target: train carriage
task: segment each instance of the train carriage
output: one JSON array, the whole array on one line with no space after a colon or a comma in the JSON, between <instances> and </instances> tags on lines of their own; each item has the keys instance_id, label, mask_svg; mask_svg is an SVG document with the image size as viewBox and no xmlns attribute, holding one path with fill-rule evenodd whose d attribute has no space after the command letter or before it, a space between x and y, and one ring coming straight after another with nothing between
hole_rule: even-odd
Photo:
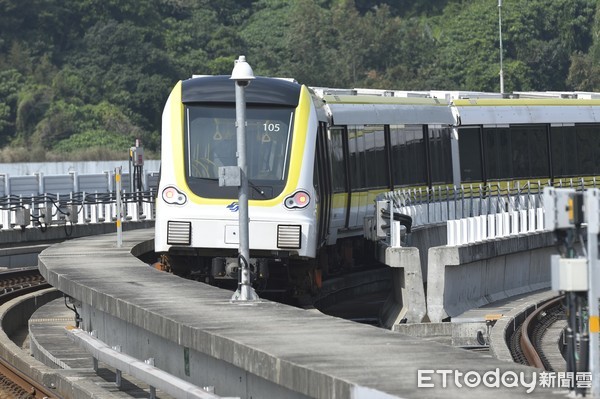
<instances>
[{"instance_id":1,"label":"train carriage","mask_svg":"<svg viewBox=\"0 0 600 399\"><path fill-rule=\"evenodd\" d=\"M374 214L374 199L379 193L402 187L458 186L462 183L502 184L533 179L549 181L566 177L600 175L598 155L600 148L600 100L529 98L510 99L488 93L432 92L407 92L359 89L347 90L308 87L289 80L259 77L246 88L247 149L249 190L249 228L251 267L254 277L263 281L271 272L287 275L294 286L312 285L316 270L351 263L362 244L363 219ZM167 256L172 267L178 274L191 274L206 280L236 278L238 238L237 187L219 187L218 167L236 165L235 97L234 84L227 76L202 76L179 82L171 93L163 113L161 174L157 204L155 251ZM574 151L579 157L574 167L567 157Z\"/></svg>"}]
</instances>

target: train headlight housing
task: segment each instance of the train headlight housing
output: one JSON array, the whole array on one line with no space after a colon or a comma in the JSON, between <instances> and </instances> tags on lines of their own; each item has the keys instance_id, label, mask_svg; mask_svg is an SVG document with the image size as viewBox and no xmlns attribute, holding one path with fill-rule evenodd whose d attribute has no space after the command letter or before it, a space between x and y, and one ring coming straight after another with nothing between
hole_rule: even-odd
<instances>
[{"instance_id":1,"label":"train headlight housing","mask_svg":"<svg viewBox=\"0 0 600 399\"><path fill-rule=\"evenodd\" d=\"M284 205L289 209L296 209L305 208L310 202L310 197L308 193L304 191L298 191L290 196L286 197L284 201Z\"/></svg>"},{"instance_id":2,"label":"train headlight housing","mask_svg":"<svg viewBox=\"0 0 600 399\"><path fill-rule=\"evenodd\" d=\"M184 205L187 201L186 195L173 186L167 186L162 192L162 197L163 201L169 204L180 205Z\"/></svg>"}]
</instances>

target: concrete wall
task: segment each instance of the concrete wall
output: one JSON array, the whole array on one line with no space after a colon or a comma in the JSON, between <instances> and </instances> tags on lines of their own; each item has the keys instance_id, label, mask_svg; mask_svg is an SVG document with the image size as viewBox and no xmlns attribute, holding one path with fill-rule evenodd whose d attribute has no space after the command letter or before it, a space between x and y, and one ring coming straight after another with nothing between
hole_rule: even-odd
<instances>
[{"instance_id":1,"label":"concrete wall","mask_svg":"<svg viewBox=\"0 0 600 399\"><path fill-rule=\"evenodd\" d=\"M555 252L553 245L553 237L551 233L540 233L524 236L520 236L478 244L454 247L438 247L429 249L427 300L427 310L430 321L439 322L445 319L457 316L466 311L505 298L550 287L550 255Z\"/></svg>"},{"instance_id":2,"label":"concrete wall","mask_svg":"<svg viewBox=\"0 0 600 399\"><path fill-rule=\"evenodd\" d=\"M84 320L83 330L96 331L100 340L111 346L121 346L122 352L141 360L154 358L156 368L167 370L171 374L199 386L214 386L216 394L220 396L253 398L279 398L302 399L308 397L297 392L292 391L240 368L228 362L179 344L182 336L169 336L172 331L166 327L162 337L86 304L83 304L81 313ZM207 336L206 341L198 345L211 347L213 351L230 351L234 350L231 346L225 345L219 348L219 343ZM140 319L140 324L149 323ZM242 356L237 353L231 356ZM262 367L259 363L254 367ZM178 334L185 334L182 330ZM242 324L239 329L244 329Z\"/></svg>"},{"instance_id":3,"label":"concrete wall","mask_svg":"<svg viewBox=\"0 0 600 399\"><path fill-rule=\"evenodd\" d=\"M550 255L555 252L553 235L547 232L521 235L463 246L446 246L446 224L439 224L416 229L411 235L408 243L410 247L399 248L383 247L379 249L378 259L392 268L393 290L388 299L380 316L383 325L392 329L399 323L418 323L422 321L440 322L459 315L468 310L509 297L550 287Z\"/></svg>"},{"instance_id":4,"label":"concrete wall","mask_svg":"<svg viewBox=\"0 0 600 399\"><path fill-rule=\"evenodd\" d=\"M410 236L408 246L417 248L419 252L422 274L424 283L427 283L429 248L445 245L447 240L447 226L445 222L443 223L415 228Z\"/></svg>"}]
</instances>

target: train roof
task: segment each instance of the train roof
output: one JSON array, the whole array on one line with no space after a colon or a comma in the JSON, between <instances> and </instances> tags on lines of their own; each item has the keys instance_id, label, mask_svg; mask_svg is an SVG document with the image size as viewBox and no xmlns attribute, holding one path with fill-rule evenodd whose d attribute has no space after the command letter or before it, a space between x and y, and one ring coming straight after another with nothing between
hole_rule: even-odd
<instances>
[{"instance_id":1,"label":"train roof","mask_svg":"<svg viewBox=\"0 0 600 399\"><path fill-rule=\"evenodd\" d=\"M310 88L313 92L323 103L328 115L332 119L332 123L339 125L356 124L388 124L392 125L405 124L454 124L454 119L451 110L446 102L424 96L402 97L394 96L392 92L380 90L370 90L366 91L354 89L349 90L320 88Z\"/></svg>"},{"instance_id":2,"label":"train roof","mask_svg":"<svg viewBox=\"0 0 600 399\"><path fill-rule=\"evenodd\" d=\"M235 103L235 83L231 80L229 75L212 76L206 75L196 75L190 79L182 81L182 101L185 103ZM291 80L272 78L256 77L252 82L245 90L246 104L267 104L293 106L294 107L298 105L301 86Z\"/></svg>"},{"instance_id":3,"label":"train roof","mask_svg":"<svg viewBox=\"0 0 600 399\"><path fill-rule=\"evenodd\" d=\"M500 93L471 91L448 91L438 90L416 91L388 90L362 88L346 89L319 87L309 87L318 104L319 119L328 118L336 125L367 124L435 124L461 126L474 125L547 124L600 123L600 93L576 91L572 92L562 91ZM258 77L247 89L247 103L252 104L275 104L297 106L301 86L291 79ZM182 102L234 102L234 93L228 76L196 76L183 82Z\"/></svg>"},{"instance_id":4,"label":"train roof","mask_svg":"<svg viewBox=\"0 0 600 399\"><path fill-rule=\"evenodd\" d=\"M314 93L328 105L335 124L364 124L368 123L391 124L395 123L416 124L424 123L431 124L449 124L458 126L473 125L497 125L541 123L550 124L600 123L600 93L586 92L529 92L499 93L468 91L403 91L368 89L347 89L313 88Z\"/></svg>"}]
</instances>

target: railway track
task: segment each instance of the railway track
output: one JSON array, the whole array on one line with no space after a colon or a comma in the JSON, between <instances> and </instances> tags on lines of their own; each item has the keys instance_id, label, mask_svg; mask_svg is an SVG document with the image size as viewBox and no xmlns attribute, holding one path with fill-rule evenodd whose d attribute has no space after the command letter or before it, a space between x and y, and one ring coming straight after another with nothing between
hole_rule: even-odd
<instances>
[{"instance_id":1,"label":"railway track","mask_svg":"<svg viewBox=\"0 0 600 399\"><path fill-rule=\"evenodd\" d=\"M25 399L59 398L52 390L39 383L21 372L8 363L4 358L0 357L0 399L16 398ZM0 272L0 305L19 296L50 287L39 273L36 267L30 267L4 271Z\"/></svg>"},{"instance_id":2,"label":"railway track","mask_svg":"<svg viewBox=\"0 0 600 399\"><path fill-rule=\"evenodd\" d=\"M514 332L508 341L514 361L519 363L550 371L556 371L554 366L549 360L550 357L556 357L557 353L545 353L544 349L550 346L543 343L546 332L553 328L561 328L561 324L556 323L564 323L564 309L563 302L564 296L559 296L545 302L532 312ZM553 348L558 353L558 345L554 345Z\"/></svg>"}]
</instances>

